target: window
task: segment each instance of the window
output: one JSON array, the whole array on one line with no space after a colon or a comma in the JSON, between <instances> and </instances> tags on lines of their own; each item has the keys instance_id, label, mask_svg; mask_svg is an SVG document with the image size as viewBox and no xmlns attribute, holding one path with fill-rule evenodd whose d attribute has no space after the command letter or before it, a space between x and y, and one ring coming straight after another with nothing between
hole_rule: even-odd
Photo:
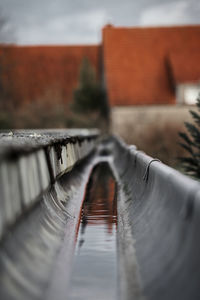
<instances>
[{"instance_id":1,"label":"window","mask_svg":"<svg viewBox=\"0 0 200 300\"><path fill-rule=\"evenodd\" d=\"M180 84L177 86L176 93L177 103L180 104L192 105L196 104L196 102L197 98L200 93L200 83L196 83L198 84Z\"/></svg>"}]
</instances>

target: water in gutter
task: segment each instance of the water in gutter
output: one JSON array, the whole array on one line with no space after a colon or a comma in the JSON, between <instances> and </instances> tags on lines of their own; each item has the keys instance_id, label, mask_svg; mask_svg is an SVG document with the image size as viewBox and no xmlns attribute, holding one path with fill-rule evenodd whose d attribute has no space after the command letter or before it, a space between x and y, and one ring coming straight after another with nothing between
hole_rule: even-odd
<instances>
[{"instance_id":1,"label":"water in gutter","mask_svg":"<svg viewBox=\"0 0 200 300\"><path fill-rule=\"evenodd\" d=\"M116 246L116 225L117 227L116 211L115 182L106 164L102 164L96 167L88 184L85 200L82 209L81 220L77 240L75 252L74 263L71 280L71 289L69 297L66 298L72 300L85 299L90 300L97 299L106 300L117 299L117 269Z\"/></svg>"}]
</instances>

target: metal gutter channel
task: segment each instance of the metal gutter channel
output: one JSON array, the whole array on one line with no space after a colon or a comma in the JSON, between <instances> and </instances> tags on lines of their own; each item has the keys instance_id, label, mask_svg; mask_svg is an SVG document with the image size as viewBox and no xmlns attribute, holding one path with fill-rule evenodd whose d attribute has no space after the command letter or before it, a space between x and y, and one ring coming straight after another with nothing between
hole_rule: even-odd
<instances>
[{"instance_id":1,"label":"metal gutter channel","mask_svg":"<svg viewBox=\"0 0 200 300\"><path fill-rule=\"evenodd\" d=\"M86 184L93 165L91 160L91 163L81 164L69 174L63 175L43 196L41 200L28 215L23 218L13 229L12 233L4 238L1 244L0 255L0 284L1 288L0 293L2 299L65 299L67 290L67 286L71 265L71 260L75 244L75 237Z\"/></svg>"},{"instance_id":2,"label":"metal gutter channel","mask_svg":"<svg viewBox=\"0 0 200 300\"><path fill-rule=\"evenodd\" d=\"M200 183L186 176L139 151L133 146L129 147L117 138L111 138L104 142L104 146L113 153L113 160L112 167L119 185L118 210L118 215L122 214L121 228L123 233L122 244L119 248L125 248L124 254L122 254L122 267L121 278L125 287L120 290L123 292L122 299L140 299L143 295L145 299L154 300L175 300L179 299L188 300L192 299L196 300L200 299L200 261L199 257L200 249L200 240L199 236L200 220ZM139 287L139 295L135 294L136 289L132 289L134 285L135 268L138 276L136 282ZM128 248L132 244L132 254L130 254ZM126 229L126 220L130 228Z\"/></svg>"},{"instance_id":3,"label":"metal gutter channel","mask_svg":"<svg viewBox=\"0 0 200 300\"><path fill-rule=\"evenodd\" d=\"M86 185L92 169L97 164L102 161L108 161L118 184L117 200L118 204L118 265L119 299L178 300L196 300L200 299L200 262L199 258L200 248L199 230L200 224L200 184L139 151L134 147L129 147L115 137L110 137L101 141L95 146L94 139L89 152L85 146L85 155L81 157L81 148L74 148L70 160L74 157L79 157L75 166L70 172L65 173L62 168L63 163L67 165L67 158L62 157L62 153L67 153L62 148L67 146L62 139L61 148L52 144L55 153L48 156L53 170L52 174L49 173L49 181L45 179L45 173L37 179L37 175L41 163L31 156L32 152L22 154L24 160L16 165L31 170L31 177L22 175L12 162L21 160L21 156L10 156L0 160L0 183L5 192L1 196L1 228L0 263L0 297L5 300L24 299L66 299L71 269L71 263L74 250L74 242L78 226L80 213ZM6 186L7 179L12 183L18 174L27 181L28 189L23 191L20 197L14 191L21 192L20 185L13 184L10 191ZM30 182L44 187L49 182L48 188L39 189L36 196L36 189L31 190ZM71 139L71 145L76 144L75 140ZM48 161L46 167L49 170ZM53 173L55 177L51 179Z\"/></svg>"}]
</instances>

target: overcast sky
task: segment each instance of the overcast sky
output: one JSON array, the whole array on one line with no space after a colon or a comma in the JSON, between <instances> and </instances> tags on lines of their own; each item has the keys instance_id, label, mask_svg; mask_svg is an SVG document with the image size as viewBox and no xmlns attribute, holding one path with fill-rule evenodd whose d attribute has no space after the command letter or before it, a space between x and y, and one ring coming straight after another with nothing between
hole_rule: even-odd
<instances>
[{"instance_id":1,"label":"overcast sky","mask_svg":"<svg viewBox=\"0 0 200 300\"><path fill-rule=\"evenodd\" d=\"M0 0L0 16L10 21L0 25L0 42L5 41L14 41L20 44L92 44L101 42L101 29L105 24L111 23L116 26L137 26L185 24L200 24L200 0Z\"/></svg>"}]
</instances>

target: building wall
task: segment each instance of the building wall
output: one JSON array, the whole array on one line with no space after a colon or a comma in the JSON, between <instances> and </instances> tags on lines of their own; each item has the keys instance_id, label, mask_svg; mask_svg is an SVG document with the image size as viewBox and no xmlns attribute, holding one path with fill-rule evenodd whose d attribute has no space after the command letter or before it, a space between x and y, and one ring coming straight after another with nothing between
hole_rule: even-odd
<instances>
[{"instance_id":1,"label":"building wall","mask_svg":"<svg viewBox=\"0 0 200 300\"><path fill-rule=\"evenodd\" d=\"M189 109L196 110L195 106L178 105L174 106L168 105L154 105L150 106L145 106L113 107L111 111L112 127L112 131L116 134L122 134L126 128L132 128L132 132L130 132L130 135L134 135L135 132L143 133L149 129L152 125L161 126L165 125L166 123L170 123L173 125L182 125L185 121L189 121L192 119L189 113Z\"/></svg>"},{"instance_id":2,"label":"building wall","mask_svg":"<svg viewBox=\"0 0 200 300\"><path fill-rule=\"evenodd\" d=\"M178 133L186 130L184 124L185 121L191 121L192 119L189 110L196 110L196 106L176 105L154 105L150 106L146 106L112 107L112 132L122 137L127 143L137 145L138 150L142 150L152 156L158 158L163 162L176 168L178 164L178 157L187 155L184 150L179 144L180 140Z\"/></svg>"}]
</instances>

